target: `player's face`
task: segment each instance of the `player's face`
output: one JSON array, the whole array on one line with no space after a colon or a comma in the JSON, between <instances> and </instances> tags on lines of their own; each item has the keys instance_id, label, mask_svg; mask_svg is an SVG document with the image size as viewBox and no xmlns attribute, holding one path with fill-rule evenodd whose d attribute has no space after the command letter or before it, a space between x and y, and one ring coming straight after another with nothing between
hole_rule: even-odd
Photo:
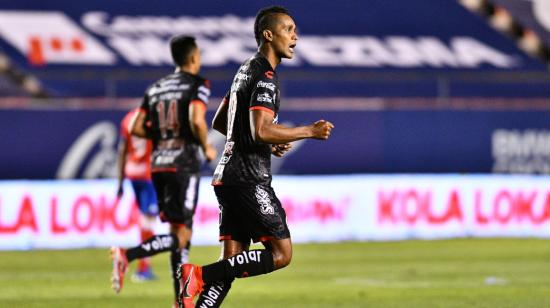
<instances>
[{"instance_id":1,"label":"player's face","mask_svg":"<svg viewBox=\"0 0 550 308\"><path fill-rule=\"evenodd\" d=\"M199 47L195 48L191 55L192 59L196 66L197 73L199 72L201 65L201 55Z\"/></svg>"},{"instance_id":2,"label":"player's face","mask_svg":"<svg viewBox=\"0 0 550 308\"><path fill-rule=\"evenodd\" d=\"M195 57L195 60L197 64L198 69L200 70L201 66L201 51L199 47L197 45L197 47L193 53L193 57Z\"/></svg>"},{"instance_id":3,"label":"player's face","mask_svg":"<svg viewBox=\"0 0 550 308\"><path fill-rule=\"evenodd\" d=\"M293 19L289 16L285 14L278 14L277 18L278 20L275 26L273 33L273 39L272 43L276 53L281 58L286 58L291 59L294 55L294 49L296 45L298 38L296 31L296 26Z\"/></svg>"}]
</instances>

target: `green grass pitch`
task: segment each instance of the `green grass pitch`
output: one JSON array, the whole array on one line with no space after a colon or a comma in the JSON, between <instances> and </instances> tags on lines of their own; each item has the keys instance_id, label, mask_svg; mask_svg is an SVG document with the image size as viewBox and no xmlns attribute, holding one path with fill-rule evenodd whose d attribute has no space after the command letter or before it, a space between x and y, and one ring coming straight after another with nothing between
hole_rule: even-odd
<instances>
[{"instance_id":1,"label":"green grass pitch","mask_svg":"<svg viewBox=\"0 0 550 308\"><path fill-rule=\"evenodd\" d=\"M393 308L514 307L550 307L550 241L535 239L457 239L438 241L370 242L295 245L293 261L288 268L263 276L236 280L223 307L346 307ZM85 249L87 250L0 252L0 307L163 307L170 308L173 301L171 282L169 277L168 254L162 254L153 258L154 269L159 279L153 282L134 283L127 279L121 294L115 295L109 284L110 266L107 249ZM219 254L219 247L193 247L191 257L193 262L204 264L216 260Z\"/></svg>"}]
</instances>

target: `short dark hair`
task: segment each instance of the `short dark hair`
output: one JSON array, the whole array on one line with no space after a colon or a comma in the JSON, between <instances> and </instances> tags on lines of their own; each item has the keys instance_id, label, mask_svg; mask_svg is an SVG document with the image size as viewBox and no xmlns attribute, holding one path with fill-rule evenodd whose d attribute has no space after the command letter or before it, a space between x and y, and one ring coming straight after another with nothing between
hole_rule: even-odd
<instances>
[{"instance_id":1,"label":"short dark hair","mask_svg":"<svg viewBox=\"0 0 550 308\"><path fill-rule=\"evenodd\" d=\"M281 6L271 6L260 9L256 15L254 26L254 33L256 41L259 47L262 40L262 32L266 29L272 28L275 22L275 14L285 14L291 16L288 10Z\"/></svg>"},{"instance_id":2,"label":"short dark hair","mask_svg":"<svg viewBox=\"0 0 550 308\"><path fill-rule=\"evenodd\" d=\"M179 66L182 66L187 64L190 58L191 53L197 48L197 46L195 38L191 36L182 35L178 35L171 38L170 43L171 52L172 58L175 64Z\"/></svg>"}]
</instances>

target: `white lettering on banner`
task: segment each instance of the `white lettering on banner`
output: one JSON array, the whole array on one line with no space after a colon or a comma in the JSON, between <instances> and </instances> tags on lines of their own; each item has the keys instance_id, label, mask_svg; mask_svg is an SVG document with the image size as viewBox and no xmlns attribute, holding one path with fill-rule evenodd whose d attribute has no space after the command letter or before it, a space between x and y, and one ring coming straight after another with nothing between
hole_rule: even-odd
<instances>
[{"instance_id":1,"label":"white lettering on banner","mask_svg":"<svg viewBox=\"0 0 550 308\"><path fill-rule=\"evenodd\" d=\"M78 177L78 173L87 158L89 163L84 167L82 178L97 178L116 177L117 171L116 165L117 157L116 141L118 135L116 126L110 122L104 121L95 124L82 133L73 143L63 158L57 171L56 177L59 179L70 179ZM99 151L93 154L91 158L88 157L98 144L100 148Z\"/></svg>"},{"instance_id":2,"label":"white lettering on banner","mask_svg":"<svg viewBox=\"0 0 550 308\"><path fill-rule=\"evenodd\" d=\"M501 68L510 68L518 65L515 58L505 54L471 37L457 37L451 38L449 48L436 37L421 37L417 39L397 36L388 37L384 40L369 36L361 37L348 36L344 37L328 36L303 36L300 41L300 55L303 60L311 64L319 66L342 66L375 67L387 66L404 67L418 67L427 66L442 67L444 66L474 68L486 63Z\"/></svg>"},{"instance_id":3,"label":"white lettering on banner","mask_svg":"<svg viewBox=\"0 0 550 308\"><path fill-rule=\"evenodd\" d=\"M508 68L516 66L516 59L500 52L497 50L471 37L456 37L451 40L451 46L460 64L464 67L472 67L470 68L478 67L482 64L490 64L496 67Z\"/></svg>"},{"instance_id":4,"label":"white lettering on banner","mask_svg":"<svg viewBox=\"0 0 550 308\"><path fill-rule=\"evenodd\" d=\"M64 14L60 12L26 11L0 11L0 36L12 45L24 55L28 57L29 62L33 65L40 66L50 63L63 64L73 63L78 64L111 65L115 62L116 56L95 38L83 30L74 22Z\"/></svg>"},{"instance_id":5,"label":"white lettering on banner","mask_svg":"<svg viewBox=\"0 0 550 308\"><path fill-rule=\"evenodd\" d=\"M140 35L147 34L167 36L178 34L183 34L199 36L205 35L210 36L217 36L229 34L238 35L243 35L249 29L253 29L254 23L254 17L243 18L234 15L216 16L204 16L200 17L190 16L180 16L176 17L166 16L130 16L124 15L111 17L107 12L103 12L96 11L84 14L82 18L82 24L91 31L104 36L127 35Z\"/></svg>"},{"instance_id":6,"label":"white lettering on banner","mask_svg":"<svg viewBox=\"0 0 550 308\"><path fill-rule=\"evenodd\" d=\"M118 51L123 58L131 64L136 65L172 65L173 61L168 49L166 47L169 42L169 38L148 35L137 37L116 36L108 38L108 42L114 49ZM198 42L201 47L201 62L207 66L222 66L231 62L240 63L252 54L254 50L249 37L244 39L237 37L223 37L216 39L199 38Z\"/></svg>"},{"instance_id":7,"label":"white lettering on banner","mask_svg":"<svg viewBox=\"0 0 550 308\"><path fill-rule=\"evenodd\" d=\"M415 67L453 67L474 68L486 64L501 68L516 68L519 64L515 57L497 50L471 37L454 37L450 39L450 47L438 38L432 37L425 37L413 38L402 36L395 36L384 38L369 36L311 36L303 35L296 50L296 58L294 66L304 62L314 66L363 67L381 67L385 66L410 68ZM126 61L134 65L167 65L172 63L171 57L165 47L169 41L148 34L142 37L113 36L108 39L110 45L120 53ZM222 66L232 62L239 63L253 54L256 48L253 38L245 35L232 37L224 36L219 38L197 37L203 53L202 61L205 66ZM291 64L283 61L284 66Z\"/></svg>"},{"instance_id":8,"label":"white lettering on banner","mask_svg":"<svg viewBox=\"0 0 550 308\"><path fill-rule=\"evenodd\" d=\"M109 44L128 62L133 65L140 65L144 64L153 65L171 65L173 62L169 53L166 49L166 41L157 37L149 36L139 39L128 37L117 36L108 39Z\"/></svg>"},{"instance_id":9,"label":"white lettering on banner","mask_svg":"<svg viewBox=\"0 0 550 308\"><path fill-rule=\"evenodd\" d=\"M492 154L494 161L493 168L493 172L502 173L531 173L550 174L550 130L536 130L532 129L523 131L517 130L496 129L492 135Z\"/></svg>"},{"instance_id":10,"label":"white lettering on banner","mask_svg":"<svg viewBox=\"0 0 550 308\"><path fill-rule=\"evenodd\" d=\"M107 44L131 65L145 65L160 66L173 65L169 51L166 47L171 36L175 34L187 34L196 36L202 51L202 63L206 66L221 66L231 63L241 63L255 52L257 47L250 30L253 26L254 18L229 15L196 17L188 16L111 16L108 12L86 12L80 21L84 27L95 34L104 37ZM426 67L474 68L485 64L500 68L512 68L520 65L514 55L508 55L472 37L448 37L448 44L438 37L423 36L419 37L397 36L378 37L366 36L302 35L296 51L296 59L283 65L297 66L306 63L313 66L359 67L399 67L403 68ZM111 65L116 63L117 56L61 12L14 11L0 11L0 35L14 46L34 64L41 65L48 63L102 64Z\"/></svg>"}]
</instances>

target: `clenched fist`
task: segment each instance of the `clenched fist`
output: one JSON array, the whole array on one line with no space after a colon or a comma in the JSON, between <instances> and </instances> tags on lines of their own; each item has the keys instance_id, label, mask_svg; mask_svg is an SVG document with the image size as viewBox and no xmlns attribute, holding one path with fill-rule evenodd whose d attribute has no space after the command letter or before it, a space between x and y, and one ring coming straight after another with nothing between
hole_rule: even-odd
<instances>
[{"instance_id":1,"label":"clenched fist","mask_svg":"<svg viewBox=\"0 0 550 308\"><path fill-rule=\"evenodd\" d=\"M320 120L311 125L312 133L312 138L316 139L327 140L329 137L334 126L332 123L324 120Z\"/></svg>"}]
</instances>

